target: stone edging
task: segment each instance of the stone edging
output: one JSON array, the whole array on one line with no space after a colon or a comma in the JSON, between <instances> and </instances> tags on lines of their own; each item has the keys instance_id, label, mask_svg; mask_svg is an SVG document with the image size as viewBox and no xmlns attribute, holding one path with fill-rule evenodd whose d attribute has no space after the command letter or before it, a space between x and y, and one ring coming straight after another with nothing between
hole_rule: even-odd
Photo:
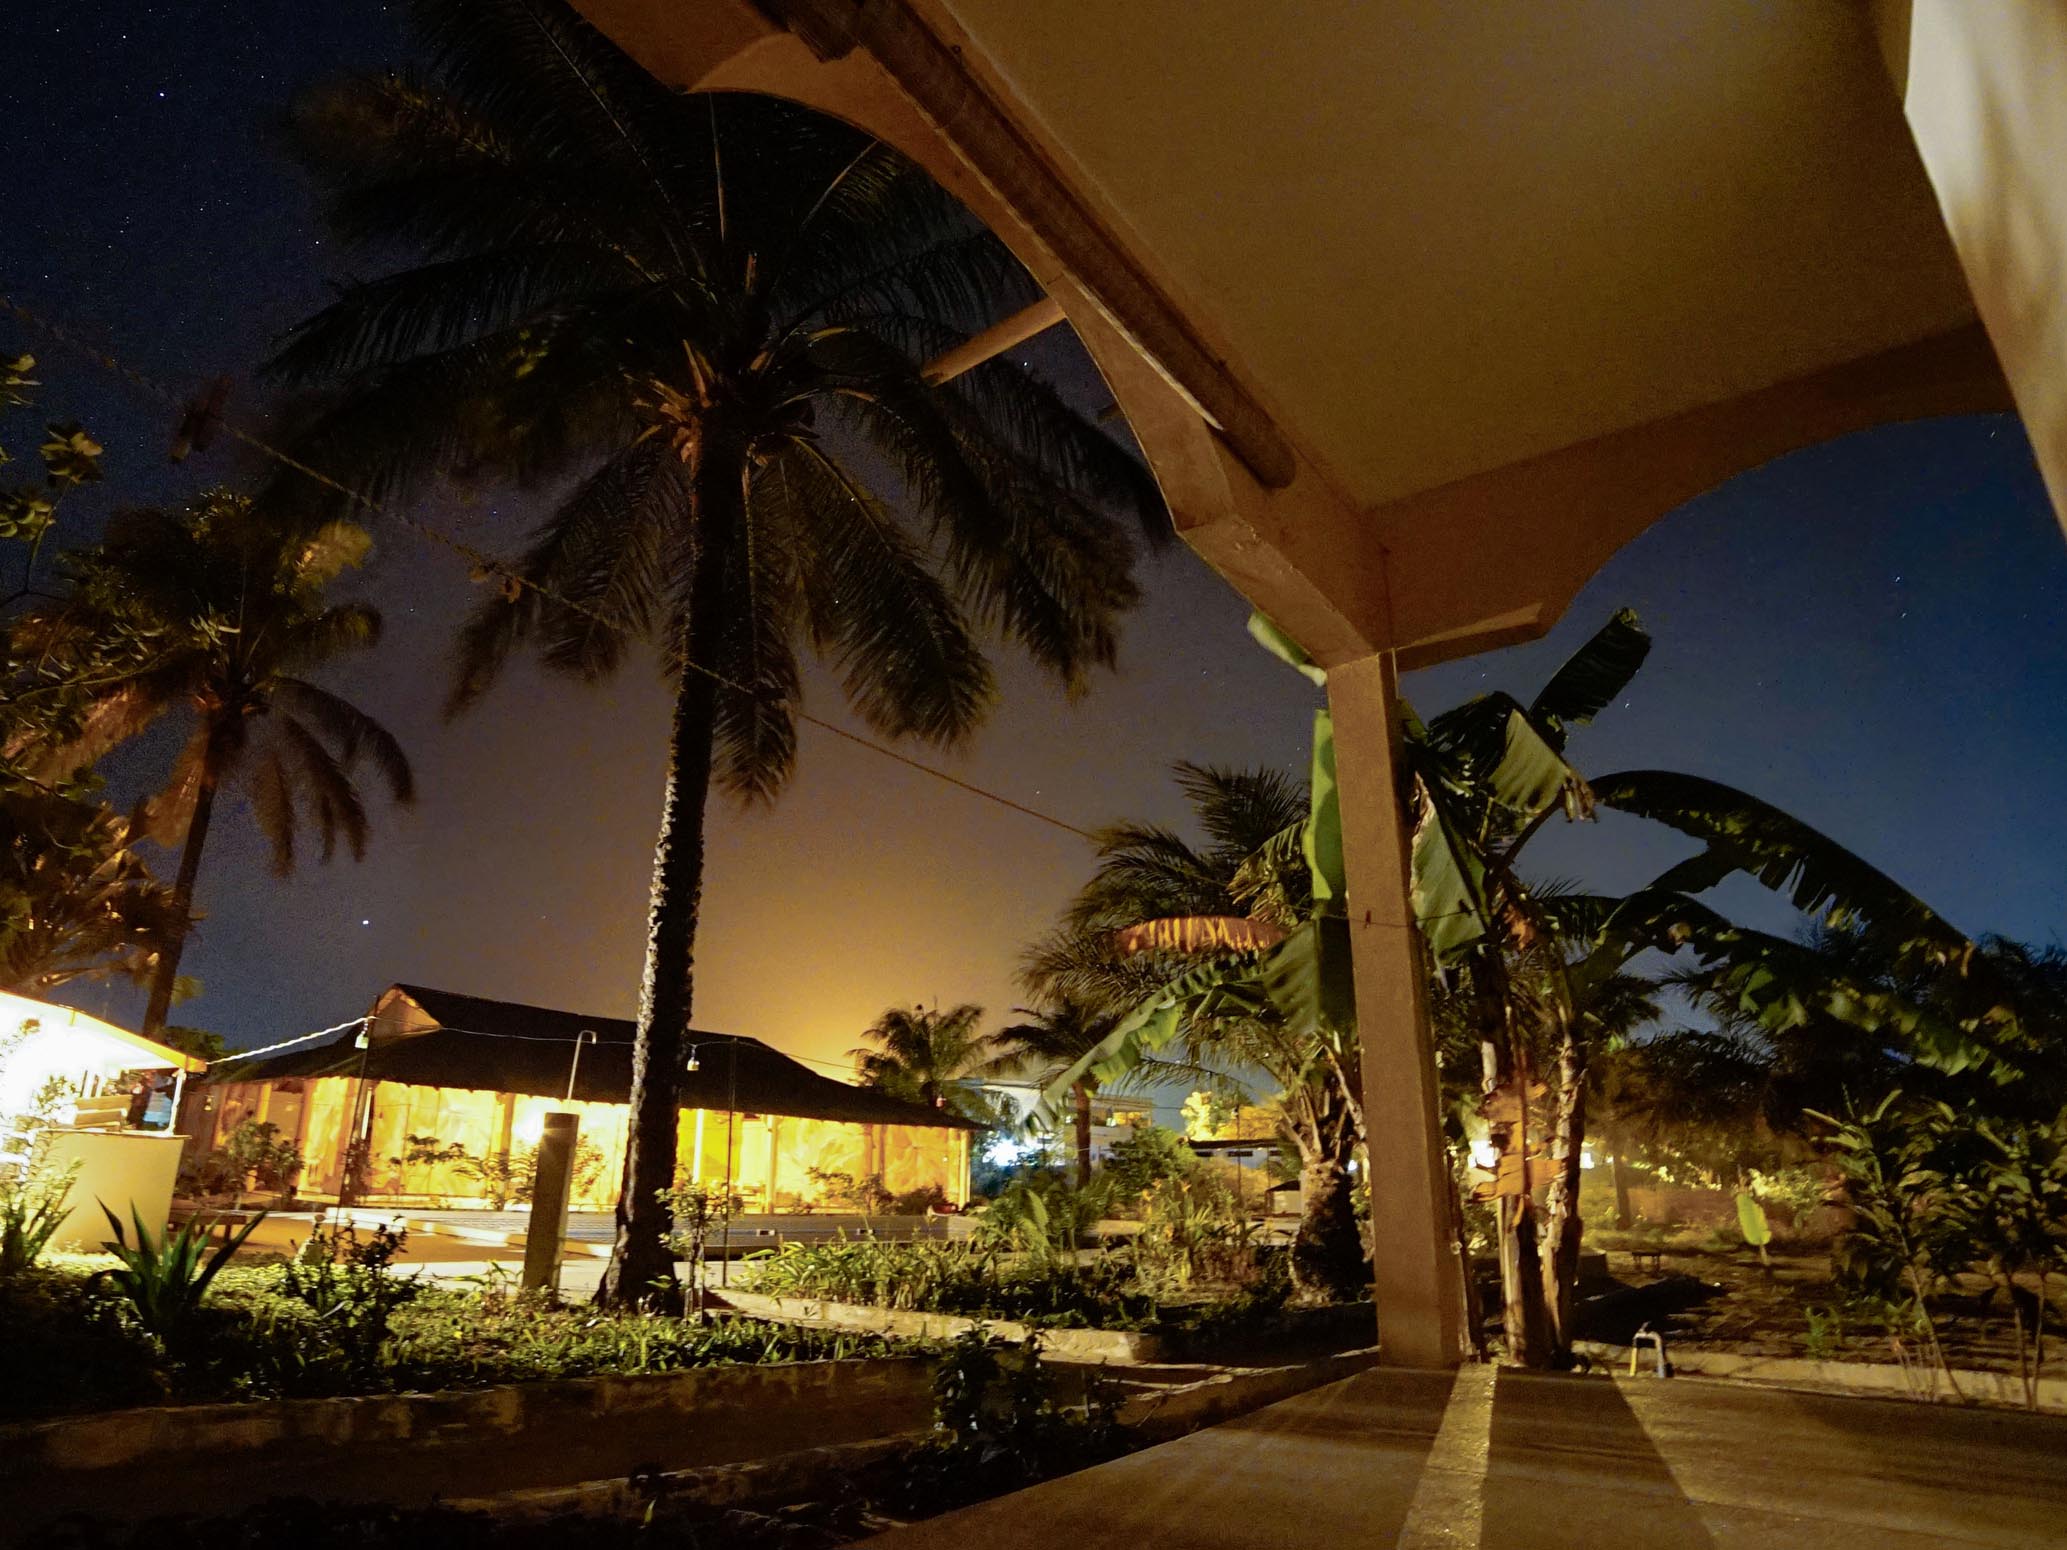
<instances>
[{"instance_id":1,"label":"stone edging","mask_svg":"<svg viewBox=\"0 0 2067 1550\"><path fill-rule=\"evenodd\" d=\"M765 1320L931 1340L951 1339L979 1326L1003 1340L1019 1344L1038 1334L1044 1355L1057 1360L1133 1364L1161 1361L1169 1349L1163 1337L1151 1333L1077 1328L1044 1328L1011 1321L899 1310L825 1299L776 1297L729 1288L712 1294L742 1315Z\"/></svg>"},{"instance_id":2,"label":"stone edging","mask_svg":"<svg viewBox=\"0 0 2067 1550\"><path fill-rule=\"evenodd\" d=\"M1960 1369L1952 1371L1961 1397L1955 1401L1939 1375L1927 1369L1884 1363L1824 1361L1801 1358L1767 1357L1694 1349L1675 1352L1668 1346L1668 1360L1677 1375L1722 1378L1787 1386L1809 1386L1928 1401L1980 1403L2026 1409L2023 1385L2015 1373ZM1618 1374L1627 1374L1631 1348L1591 1342L1576 1342L1575 1350ZM2036 1388L2039 1411L2067 1413L2067 1378L2040 1377ZM1639 1375L1649 1372L1654 1359L1648 1346L1638 1353Z\"/></svg>"}]
</instances>

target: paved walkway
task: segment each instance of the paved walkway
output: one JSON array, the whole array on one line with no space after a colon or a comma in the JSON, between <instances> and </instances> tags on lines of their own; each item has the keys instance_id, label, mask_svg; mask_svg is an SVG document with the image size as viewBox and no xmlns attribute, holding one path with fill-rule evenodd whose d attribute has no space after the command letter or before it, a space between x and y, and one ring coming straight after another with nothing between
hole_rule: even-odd
<instances>
[{"instance_id":1,"label":"paved walkway","mask_svg":"<svg viewBox=\"0 0 2067 1550\"><path fill-rule=\"evenodd\" d=\"M2067 1419L1783 1391L1689 1379L1662 1381L1538 1375L1480 1368L1452 1377L1379 1369L1127 1458L869 1541L885 1550L1175 1547L1191 1550L1563 1550L1786 1550L1906 1550L1954 1546L2012 1550L2067 1548Z\"/></svg>"}]
</instances>

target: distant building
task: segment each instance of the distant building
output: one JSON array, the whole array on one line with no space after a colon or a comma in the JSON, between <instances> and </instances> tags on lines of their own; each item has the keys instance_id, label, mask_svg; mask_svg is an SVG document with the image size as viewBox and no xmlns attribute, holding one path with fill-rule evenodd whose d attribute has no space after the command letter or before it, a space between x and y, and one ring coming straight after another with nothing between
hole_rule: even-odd
<instances>
[{"instance_id":1,"label":"distant building","mask_svg":"<svg viewBox=\"0 0 2067 1550\"><path fill-rule=\"evenodd\" d=\"M1091 1150L1094 1165L1110 1161L1114 1145L1129 1138L1136 1129L1154 1124L1154 1103L1150 1099L1097 1093L1091 1099ZM1016 1138L1022 1133L1024 1120L1039 1099L1043 1086L1035 1081L991 1081L980 1084L980 1091L1008 1117L1003 1134ZM1057 1158L1073 1156L1074 1134L1070 1117L1065 1114L1058 1119Z\"/></svg>"},{"instance_id":2,"label":"distant building","mask_svg":"<svg viewBox=\"0 0 2067 1550\"><path fill-rule=\"evenodd\" d=\"M347 1156L363 1155L357 1201L457 1205L484 1202L490 1193L469 1161L507 1156L537 1142L548 1112L577 1114L581 1140L596 1149L587 1168L577 1168L577 1205L600 1209L618 1197L628 1128L634 1024L398 983L380 994L364 1022L318 1042L247 1060L222 1062L190 1090L183 1119L193 1149L213 1149L245 1119L274 1124L308 1159L298 1190L314 1200L335 1200L345 1193ZM678 1153L683 1172L705 1183L731 1180L753 1210L807 1208L826 1199L823 1176L878 1177L899 1195L933 1187L955 1204L967 1199L971 1126L957 1116L829 1079L754 1038L694 1030L681 1083Z\"/></svg>"}]
</instances>

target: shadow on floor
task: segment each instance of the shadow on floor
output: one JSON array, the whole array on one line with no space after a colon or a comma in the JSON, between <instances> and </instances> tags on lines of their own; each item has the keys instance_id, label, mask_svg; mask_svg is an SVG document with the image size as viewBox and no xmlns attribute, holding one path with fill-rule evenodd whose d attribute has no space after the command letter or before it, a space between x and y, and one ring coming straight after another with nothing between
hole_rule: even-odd
<instances>
[{"instance_id":1,"label":"shadow on floor","mask_svg":"<svg viewBox=\"0 0 2067 1550\"><path fill-rule=\"evenodd\" d=\"M1716 1540L1615 1380L1503 1370L1496 1375L1483 1499L1483 1546L1524 1545L1540 1537L1545 1506L1543 1479L1553 1472L1561 1481L1561 1530L1574 1542L1586 1542L1600 1550L1660 1546L1681 1550L1709 1550ZM1598 1522L1572 1522L1573 1513Z\"/></svg>"}]
</instances>

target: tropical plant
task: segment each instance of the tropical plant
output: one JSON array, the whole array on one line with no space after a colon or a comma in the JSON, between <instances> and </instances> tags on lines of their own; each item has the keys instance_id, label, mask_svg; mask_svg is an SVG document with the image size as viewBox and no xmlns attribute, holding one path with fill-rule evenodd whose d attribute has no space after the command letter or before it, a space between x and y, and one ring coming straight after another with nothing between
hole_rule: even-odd
<instances>
[{"instance_id":1,"label":"tropical plant","mask_svg":"<svg viewBox=\"0 0 2067 1550\"><path fill-rule=\"evenodd\" d=\"M1302 1218L1291 1253L1292 1283L1303 1301L1355 1298L1367 1284L1366 1247L1353 1211L1351 1164L1364 1135L1360 1065L1347 973L1338 830L1333 821L1332 745L1323 724L1317 729L1313 791L1273 771L1241 772L1184 764L1176 772L1208 843L1201 848L1160 825L1117 825L1100 836L1100 866L1053 933L1029 950L1024 979L1037 993L1079 996L1116 1009L1104 1037L1050 1081L1036 1120L1048 1121L1060 1097L1087 1077L1110 1082L1143 1072L1159 1057L1171 1078L1203 1077L1224 1085L1258 1071L1278 1087L1273 1108L1301 1164ZM1180 1045L1189 1059L1173 1063L1158 1052Z\"/></svg>"},{"instance_id":2,"label":"tropical plant","mask_svg":"<svg viewBox=\"0 0 2067 1550\"><path fill-rule=\"evenodd\" d=\"M1912 1315L1925 1338L1932 1364L1956 1398L1959 1391L1939 1336L1936 1298L1974 1256L1968 1223L1954 1205L1958 1165L1948 1149L1957 1143L1957 1117L1940 1105L1911 1106L1893 1092L1873 1107L1842 1120L1826 1115L1814 1116L1831 1126L1828 1138L1852 1221L1833 1247L1833 1266L1838 1284L1853 1294L1875 1299Z\"/></svg>"},{"instance_id":3,"label":"tropical plant","mask_svg":"<svg viewBox=\"0 0 2067 1550\"><path fill-rule=\"evenodd\" d=\"M26 613L10 632L16 654L33 653L40 681L83 698L87 707L68 735L34 737L11 751L34 776L56 777L85 766L170 713L186 721L186 739L147 814L150 837L181 849L171 895L171 932L153 965L142 1031L153 1034L165 1024L194 907L196 883L218 796L242 786L281 876L292 870L303 831L313 827L327 861L341 839L356 859L363 855L368 829L366 802L354 765L367 759L396 802L411 800L410 766L394 736L362 710L303 675L377 641L381 617L367 604L331 602L327 595L344 571L362 561L371 543L363 529L341 521L311 527L280 522L238 495L216 489L180 511L141 509L116 515L100 544L67 552L58 563L65 594ZM146 647L110 665L105 642L127 635Z\"/></svg>"},{"instance_id":4,"label":"tropical plant","mask_svg":"<svg viewBox=\"0 0 2067 1550\"><path fill-rule=\"evenodd\" d=\"M519 647L585 680L610 674L642 639L654 643L674 689L631 1094L633 1115L616 1247L601 1296L630 1299L667 1274L660 1200L673 1175L681 1046L689 1024L710 788L753 802L778 796L795 762L803 645L825 660L871 732L950 745L972 732L996 691L977 632L996 629L1074 693L1114 657L1116 618L1134 599L1128 534L1107 513L1122 507L1160 526L1159 497L1141 465L1013 359L1000 357L940 385L921 366L1038 293L1006 249L888 146L792 105L734 94L686 98L660 85L559 0L419 0L415 11L433 74L358 79L307 98L296 115L304 154L329 196L333 229L384 254L416 247L431 261L353 286L296 332L273 366L288 381L342 387L296 445L311 466L345 469L376 499L454 471L522 481L564 479L566 492L464 634L455 705L475 701Z\"/></svg>"},{"instance_id":5,"label":"tropical plant","mask_svg":"<svg viewBox=\"0 0 2067 1550\"><path fill-rule=\"evenodd\" d=\"M2028 1408L2038 1408L2038 1383L2045 1357L2045 1331L2051 1278L2067 1271L2067 1109L2047 1122L1982 1121L1973 1127L1979 1145L1973 1149L1971 1167L1960 1181L1954 1204L1979 1266L2007 1302L2012 1319L2019 1372Z\"/></svg>"},{"instance_id":6,"label":"tropical plant","mask_svg":"<svg viewBox=\"0 0 2067 1550\"><path fill-rule=\"evenodd\" d=\"M148 977L175 931L178 918L171 890L158 882L133 847L132 825L76 786L54 786L0 774L0 989L38 998L79 979L118 974L138 980Z\"/></svg>"},{"instance_id":7,"label":"tropical plant","mask_svg":"<svg viewBox=\"0 0 2067 1550\"><path fill-rule=\"evenodd\" d=\"M1023 1020L992 1033L986 1044L987 1058L975 1070L984 1077L1028 1077L1046 1086L1064 1071L1074 1068L1109 1035L1125 1009L1112 1010L1062 989L1035 1007L1014 1009ZM1095 1072L1081 1069L1069 1087L1077 1188L1088 1186L1092 1171L1092 1098L1100 1086ZM1185 1079L1193 1073L1190 1065L1146 1056L1128 1074L1128 1085L1141 1086Z\"/></svg>"},{"instance_id":8,"label":"tropical plant","mask_svg":"<svg viewBox=\"0 0 2067 1550\"><path fill-rule=\"evenodd\" d=\"M706 1272L706 1251L710 1237L743 1212L743 1198L736 1190L695 1181L679 1181L671 1188L666 1205L674 1226L672 1247L675 1258L689 1265L689 1312L699 1319L705 1318Z\"/></svg>"},{"instance_id":9,"label":"tropical plant","mask_svg":"<svg viewBox=\"0 0 2067 1550\"><path fill-rule=\"evenodd\" d=\"M17 1276L33 1268L69 1214L68 1196L80 1169L76 1163L65 1169L30 1169L22 1177L0 1178L0 1279Z\"/></svg>"},{"instance_id":10,"label":"tropical plant","mask_svg":"<svg viewBox=\"0 0 2067 1550\"><path fill-rule=\"evenodd\" d=\"M209 1224L198 1218L183 1225L177 1232L152 1233L133 1204L130 1212L137 1240L132 1244L121 1220L104 1203L100 1206L115 1236L102 1247L121 1262L119 1268L100 1271L95 1276L128 1299L142 1328L162 1340L173 1341L187 1331L216 1277L266 1215L261 1211L224 1239L213 1254L206 1253Z\"/></svg>"},{"instance_id":11,"label":"tropical plant","mask_svg":"<svg viewBox=\"0 0 2067 1550\"><path fill-rule=\"evenodd\" d=\"M10 482L0 485L0 540L26 545L20 583L11 594L0 598L2 610L32 590L37 560L55 519L57 504L71 491L102 478L98 462L104 450L78 423L48 423L37 453L45 474L40 482ZM36 357L25 353L0 361L0 412L32 405L32 389L41 385L31 374L36 368ZM15 460L0 444L0 467Z\"/></svg>"},{"instance_id":12,"label":"tropical plant","mask_svg":"<svg viewBox=\"0 0 2067 1550\"><path fill-rule=\"evenodd\" d=\"M362 1241L356 1222L347 1220L331 1226L319 1215L307 1241L281 1270L281 1294L306 1306L317 1319L325 1322L341 1348L348 1373L355 1382L363 1382L378 1367L395 1312L423 1291L422 1273L407 1278L396 1271L393 1263L407 1245L408 1231L393 1223L376 1224Z\"/></svg>"},{"instance_id":13,"label":"tropical plant","mask_svg":"<svg viewBox=\"0 0 2067 1550\"><path fill-rule=\"evenodd\" d=\"M988 1061L987 1042L979 1030L983 1008L964 1003L949 1009L895 1008L885 1011L861 1036L868 1042L849 1051L861 1084L917 1104L947 1110L982 1125L994 1122L995 1110L970 1081Z\"/></svg>"},{"instance_id":14,"label":"tropical plant","mask_svg":"<svg viewBox=\"0 0 2067 1550\"><path fill-rule=\"evenodd\" d=\"M292 1139L282 1139L278 1125L246 1118L234 1128L221 1147L226 1171L240 1200L247 1189L275 1195L289 1194L305 1167L305 1159L299 1147Z\"/></svg>"}]
</instances>

